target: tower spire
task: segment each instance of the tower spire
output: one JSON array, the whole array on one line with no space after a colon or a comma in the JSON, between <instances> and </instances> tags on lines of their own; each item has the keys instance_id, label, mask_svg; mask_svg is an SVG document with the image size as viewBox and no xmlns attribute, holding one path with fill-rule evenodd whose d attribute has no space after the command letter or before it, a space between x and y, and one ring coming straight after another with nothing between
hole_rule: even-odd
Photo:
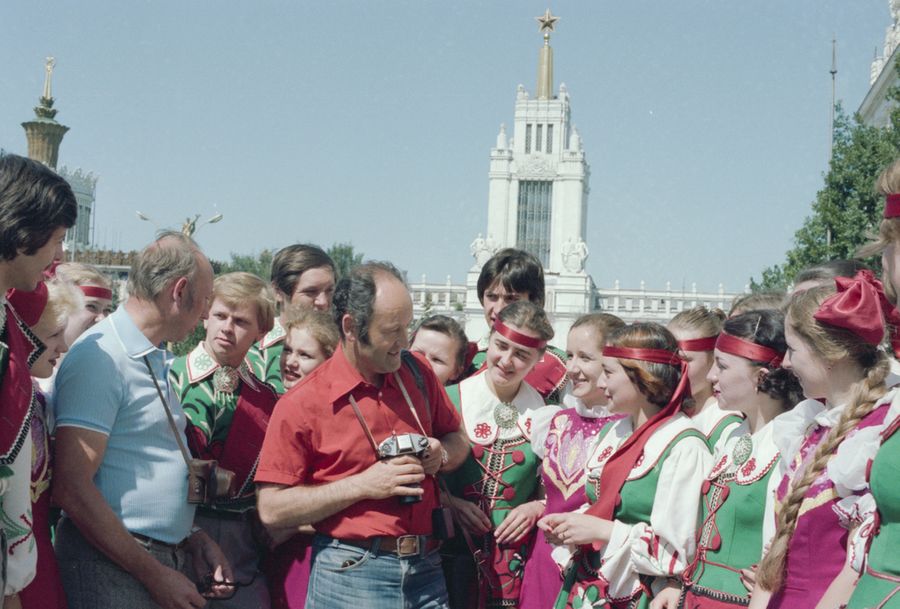
<instances>
[{"instance_id":1,"label":"tower spire","mask_svg":"<svg viewBox=\"0 0 900 609\"><path fill-rule=\"evenodd\" d=\"M539 55L538 74L536 96L537 99L551 99L553 96L553 51L549 44L550 36L550 32L555 31L555 25L559 18L552 15L548 7L544 15L537 17L536 19L540 25L539 32L543 32L544 43Z\"/></svg>"},{"instance_id":2,"label":"tower spire","mask_svg":"<svg viewBox=\"0 0 900 609\"><path fill-rule=\"evenodd\" d=\"M53 107L54 100L52 96L51 81L55 60L52 56L45 59L45 79L42 94L39 100L39 105L34 108L35 116L34 120L22 123L28 142L28 157L55 169L57 164L59 148L63 137L69 128L59 123L54 119L57 112Z\"/></svg>"}]
</instances>

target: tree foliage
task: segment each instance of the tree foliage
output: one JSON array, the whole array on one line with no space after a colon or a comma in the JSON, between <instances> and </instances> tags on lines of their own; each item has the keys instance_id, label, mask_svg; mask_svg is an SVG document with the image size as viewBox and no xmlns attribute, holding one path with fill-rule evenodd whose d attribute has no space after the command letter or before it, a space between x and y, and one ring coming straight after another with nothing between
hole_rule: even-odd
<instances>
[{"instance_id":1,"label":"tree foliage","mask_svg":"<svg viewBox=\"0 0 900 609\"><path fill-rule=\"evenodd\" d=\"M882 198L876 193L874 184L880 172L900 155L900 109L896 108L891 112L891 126L881 128L862 124L858 115L849 118L839 106L836 112L832 158L821 189L812 205L812 212L794 236L794 247L786 253L786 262L763 270L760 282L750 279L754 291L786 288L799 271L809 266L830 260L852 258L859 247L868 241L879 225L883 204ZM896 86L889 95L894 102L900 100L900 91ZM881 261L871 260L872 266L877 267Z\"/></svg>"},{"instance_id":2,"label":"tree foliage","mask_svg":"<svg viewBox=\"0 0 900 609\"><path fill-rule=\"evenodd\" d=\"M335 243L327 250L327 254L331 257L335 264L337 272L336 280L346 276L352 269L362 263L364 255L363 253L355 253L354 246L349 243Z\"/></svg>"},{"instance_id":3,"label":"tree foliage","mask_svg":"<svg viewBox=\"0 0 900 609\"><path fill-rule=\"evenodd\" d=\"M231 260L225 263L213 263L214 269L217 275L232 272L236 272L241 271L253 274L267 281L271 278L271 267L274 254L270 249L264 249L258 254L252 254L248 255L232 253L230 254Z\"/></svg>"}]
</instances>

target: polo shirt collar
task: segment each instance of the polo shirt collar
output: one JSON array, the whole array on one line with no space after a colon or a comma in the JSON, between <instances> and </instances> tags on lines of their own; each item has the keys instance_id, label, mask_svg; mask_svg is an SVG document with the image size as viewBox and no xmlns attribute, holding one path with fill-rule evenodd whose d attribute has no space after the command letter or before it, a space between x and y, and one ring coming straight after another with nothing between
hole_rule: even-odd
<instances>
[{"instance_id":1,"label":"polo shirt collar","mask_svg":"<svg viewBox=\"0 0 900 609\"><path fill-rule=\"evenodd\" d=\"M137 359L161 349L151 343L147 337L141 332L125 309L124 305L120 305L114 313L109 317L110 321L123 348L127 355L133 359Z\"/></svg>"},{"instance_id":2,"label":"polo shirt collar","mask_svg":"<svg viewBox=\"0 0 900 609\"><path fill-rule=\"evenodd\" d=\"M343 342L340 342L335 352L329 362L331 367L329 372L332 379L329 390L328 398L332 403L347 394L360 385L364 385L373 386L362 377L360 373L349 361L343 348ZM384 384L389 383L391 375L384 375Z\"/></svg>"}]
</instances>

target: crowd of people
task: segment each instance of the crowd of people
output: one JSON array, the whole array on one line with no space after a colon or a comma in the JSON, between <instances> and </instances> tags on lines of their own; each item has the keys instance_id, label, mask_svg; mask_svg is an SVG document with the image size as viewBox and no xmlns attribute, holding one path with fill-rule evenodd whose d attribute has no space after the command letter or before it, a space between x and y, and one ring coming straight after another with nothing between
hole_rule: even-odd
<instances>
[{"instance_id":1,"label":"crowd of people","mask_svg":"<svg viewBox=\"0 0 900 609\"><path fill-rule=\"evenodd\" d=\"M190 608L279 609L361 607L576 609L648 607L652 609L900 607L900 500L895 477L900 467L900 312L900 160L884 170L876 185L886 200L879 235L859 253L862 259L882 254L884 285L860 260L832 260L798 274L791 292L743 295L728 313L700 306L680 311L666 326L593 311L575 320L565 337L556 337L544 306L544 275L540 262L525 250L503 249L484 262L476 289L489 330L484 337L468 337L457 320L440 314L416 320L403 274L389 262L366 261L339 278L334 262L316 245L296 244L278 251L267 279L242 271L215 276L210 262L190 236L164 231L135 257L124 300L116 304L109 280L95 268L64 260L63 240L78 208L69 185L48 167L15 155L0 156L0 486L3 608ZM166 346L185 339L202 322L206 334L185 356L173 357Z\"/></svg>"}]
</instances>

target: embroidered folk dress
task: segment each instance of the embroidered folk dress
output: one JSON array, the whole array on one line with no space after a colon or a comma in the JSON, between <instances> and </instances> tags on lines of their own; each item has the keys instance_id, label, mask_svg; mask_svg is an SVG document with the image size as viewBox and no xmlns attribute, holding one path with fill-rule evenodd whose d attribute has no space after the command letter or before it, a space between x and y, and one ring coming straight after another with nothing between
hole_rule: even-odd
<instances>
[{"instance_id":1,"label":"embroidered folk dress","mask_svg":"<svg viewBox=\"0 0 900 609\"><path fill-rule=\"evenodd\" d=\"M280 395L285 392L281 375L280 362L281 355L283 351L286 333L276 316L273 328L249 350L246 359L256 377L269 384Z\"/></svg>"},{"instance_id":2,"label":"embroidered folk dress","mask_svg":"<svg viewBox=\"0 0 900 609\"><path fill-rule=\"evenodd\" d=\"M598 433L610 420L621 418L621 415L610 415L605 407L588 408L577 398L567 394L562 404L569 407L556 413L552 420L544 443L541 473L546 499L544 515L578 510L585 500L584 490L587 460ZM536 534L525 569L519 605L520 609L549 609L557 598L562 581L562 570L551 554L557 546L551 545L543 535Z\"/></svg>"},{"instance_id":3,"label":"embroidered folk dress","mask_svg":"<svg viewBox=\"0 0 900 609\"><path fill-rule=\"evenodd\" d=\"M485 373L479 373L448 389L448 394L461 415L465 432L473 448L460 468L448 476L448 485L452 494L477 504L489 518L495 529L512 509L537 498L540 460L533 447L543 447L551 419L559 410L559 406L547 406L538 392L523 381L511 404L503 404L491 390ZM521 542L498 546L490 532L479 542L500 582L500 589L488 591L487 607L509 607L517 605L529 546L536 531L532 530Z\"/></svg>"},{"instance_id":4,"label":"embroidered folk dress","mask_svg":"<svg viewBox=\"0 0 900 609\"><path fill-rule=\"evenodd\" d=\"M872 463L869 474L869 481L871 493L877 506L877 516L870 530L873 535L866 556L865 568L847 605L848 609L862 609L866 608L891 609L900 608L900 559L897 551L900 546L900 487L897 483L900 478L900 430L900 418L895 411L895 404L889 417L893 420L884 431L881 445Z\"/></svg>"},{"instance_id":5,"label":"embroidered folk dress","mask_svg":"<svg viewBox=\"0 0 900 609\"><path fill-rule=\"evenodd\" d=\"M170 373L172 388L182 405L188 420L187 436L191 452L197 458L218 460L220 466L235 472L235 483L230 497L217 500L211 505L198 506L195 523L203 528L222 548L230 562L237 581L243 582L254 581L251 585L240 588L234 598L216 605L225 608L268 606L269 596L265 578L257 575L259 568L259 549L253 536L255 497L253 478L269 418L277 400L274 390L253 375L245 362L238 368L221 367L206 350L201 342L193 351L173 362Z\"/></svg>"},{"instance_id":6,"label":"embroidered folk dress","mask_svg":"<svg viewBox=\"0 0 900 609\"><path fill-rule=\"evenodd\" d=\"M690 609L712 609L747 606L750 600L749 593L740 581L740 571L758 564L775 530L774 493L781 480L780 455L775 440L776 428L781 436L802 438L810 419L825 408L819 402L808 400L795 409L779 416L751 435L747 421L742 422L725 440L719 453L715 455L715 465L702 486L703 498L697 552L693 562L683 574L683 607Z\"/></svg>"},{"instance_id":7,"label":"embroidered folk dress","mask_svg":"<svg viewBox=\"0 0 900 609\"><path fill-rule=\"evenodd\" d=\"M783 588L774 593L768 605L769 609L813 609L821 599L827 587L842 569L853 546L847 543L849 530L859 525L856 505L867 492L866 470L879 445L878 438L896 390L892 390L847 434L830 459L825 469L807 491L802 503L794 532L790 540L787 555ZM814 416L803 439L775 437L782 455L794 455L789 459L785 458L786 473L779 485L776 495L776 514L789 494L791 481L800 479L819 445L838 422L846 406L842 405L826 409Z\"/></svg>"},{"instance_id":8,"label":"embroidered folk dress","mask_svg":"<svg viewBox=\"0 0 900 609\"><path fill-rule=\"evenodd\" d=\"M566 568L564 584L555 605L556 609L583 609L605 607L623 608L633 606L646 607L650 602L644 588L651 584L655 592L660 586L652 585L654 579L679 576L692 559L694 554L701 485L712 465L712 458L706 443L706 436L694 427L691 418L679 412L659 427L646 443L643 453L630 473L620 492L620 501L616 508L610 541L598 551L577 551ZM600 433L587 466L586 496L590 503L597 502L599 481L604 466L617 449L632 433L631 418L624 418L607 424Z\"/></svg>"},{"instance_id":9,"label":"embroidered folk dress","mask_svg":"<svg viewBox=\"0 0 900 609\"><path fill-rule=\"evenodd\" d=\"M743 420L743 416L739 413L722 409L716 400L692 417L693 424L706 436L710 451L715 455L723 449L725 441L729 438L730 434L736 430Z\"/></svg>"},{"instance_id":10,"label":"embroidered folk dress","mask_svg":"<svg viewBox=\"0 0 900 609\"><path fill-rule=\"evenodd\" d=\"M561 403L567 378L566 359L565 351L548 344L541 358L531 371L527 374L524 380L541 395L547 405L556 405ZM484 337L477 343L478 351L473 358L471 369L481 371L485 365L487 348L490 335Z\"/></svg>"}]
</instances>

